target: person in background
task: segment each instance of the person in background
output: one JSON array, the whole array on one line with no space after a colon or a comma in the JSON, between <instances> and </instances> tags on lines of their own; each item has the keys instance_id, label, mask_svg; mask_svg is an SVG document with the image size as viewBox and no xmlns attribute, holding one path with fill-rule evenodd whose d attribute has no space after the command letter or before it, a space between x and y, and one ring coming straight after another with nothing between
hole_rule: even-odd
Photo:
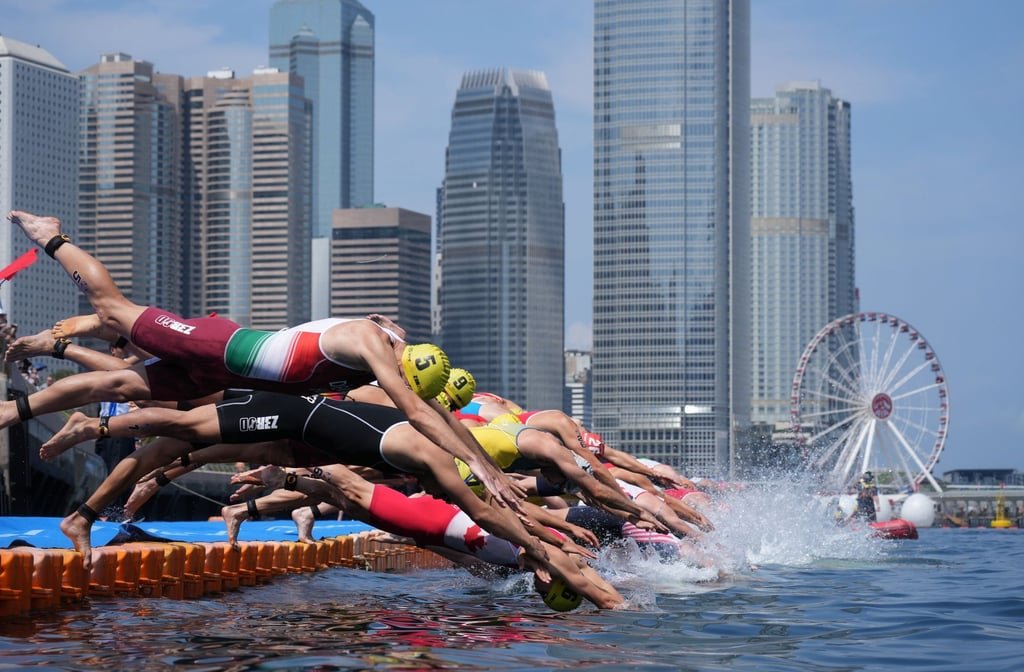
<instances>
[{"instance_id":1,"label":"person in background","mask_svg":"<svg viewBox=\"0 0 1024 672\"><path fill-rule=\"evenodd\" d=\"M857 508L854 515L859 519L868 522L875 522L877 518L876 510L877 488L874 477L871 471L865 471L857 486Z\"/></svg>"},{"instance_id":2,"label":"person in background","mask_svg":"<svg viewBox=\"0 0 1024 672\"><path fill-rule=\"evenodd\" d=\"M95 440L95 453L103 458L109 474L122 459L135 451L136 441L133 437L124 437L118 438L107 436L101 436ZM105 418L108 423L110 418L128 413L136 408L135 404L130 402L104 402L99 405L99 412L98 416L101 420Z\"/></svg>"}]
</instances>

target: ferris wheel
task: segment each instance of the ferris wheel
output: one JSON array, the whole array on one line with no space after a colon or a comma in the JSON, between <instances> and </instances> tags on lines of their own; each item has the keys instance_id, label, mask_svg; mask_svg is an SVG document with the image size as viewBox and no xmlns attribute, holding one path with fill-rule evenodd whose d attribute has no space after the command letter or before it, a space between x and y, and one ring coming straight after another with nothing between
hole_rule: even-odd
<instances>
[{"instance_id":1,"label":"ferris wheel","mask_svg":"<svg viewBox=\"0 0 1024 672\"><path fill-rule=\"evenodd\" d=\"M803 351L792 383L791 406L792 429L806 467L825 476L836 487L846 487L865 471L874 471L881 487L888 485L902 491L913 489L925 479L938 491L942 490L930 472L938 461L946 439L949 415L949 394L945 375L933 349L918 331L901 319L885 313L854 313L832 321L816 334Z\"/></svg>"}]
</instances>

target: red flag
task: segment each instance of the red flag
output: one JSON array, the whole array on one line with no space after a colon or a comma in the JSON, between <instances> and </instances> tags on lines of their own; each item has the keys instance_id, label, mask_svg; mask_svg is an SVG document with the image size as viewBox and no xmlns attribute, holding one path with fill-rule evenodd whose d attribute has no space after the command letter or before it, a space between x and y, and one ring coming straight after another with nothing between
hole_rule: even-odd
<instances>
[{"instance_id":1,"label":"red flag","mask_svg":"<svg viewBox=\"0 0 1024 672\"><path fill-rule=\"evenodd\" d=\"M0 271L0 280L5 281L10 280L15 274L36 262L39 249L34 247L16 259L4 269Z\"/></svg>"}]
</instances>

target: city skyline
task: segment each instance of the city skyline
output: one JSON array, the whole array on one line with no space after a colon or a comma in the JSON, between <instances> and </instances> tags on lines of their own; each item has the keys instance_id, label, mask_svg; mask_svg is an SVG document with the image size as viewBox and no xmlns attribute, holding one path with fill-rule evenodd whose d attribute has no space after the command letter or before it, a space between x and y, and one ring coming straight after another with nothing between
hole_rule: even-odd
<instances>
[{"instance_id":1,"label":"city skyline","mask_svg":"<svg viewBox=\"0 0 1024 672\"><path fill-rule=\"evenodd\" d=\"M965 12L961 3L818 2L752 3L752 97L768 96L786 80L816 80L853 105L853 191L857 217L857 280L863 309L890 312L910 322L933 343L949 377L952 409L950 435L938 472L964 467L1023 467L1024 405L1014 383L1023 370L1008 340L1021 331L1023 318L1000 301L1024 284L1024 274L1010 252L1021 239L1010 200L1022 141L1010 116L1021 96L1020 87L1008 86L1024 53L1011 31L1024 8L1012 2L985 3ZM567 347L589 346L592 212L591 2L579 0L556 3L382 3L366 5L377 17L376 201L431 214L443 164L450 109L461 73L470 69L503 66L543 70L548 74L555 99L563 157L567 235ZM74 73L95 62L102 52L123 51L152 62L159 71L195 76L227 65L244 75L267 62L267 0L251 1L243 23L230 3L77 2L45 1L4 3L4 35L48 49Z\"/></svg>"},{"instance_id":2,"label":"city skyline","mask_svg":"<svg viewBox=\"0 0 1024 672\"><path fill-rule=\"evenodd\" d=\"M595 0L594 55L594 315L592 371L593 428L611 444L635 455L654 459L693 475L734 474L740 428L749 426L751 394L750 119L750 1L742 0Z\"/></svg>"}]
</instances>

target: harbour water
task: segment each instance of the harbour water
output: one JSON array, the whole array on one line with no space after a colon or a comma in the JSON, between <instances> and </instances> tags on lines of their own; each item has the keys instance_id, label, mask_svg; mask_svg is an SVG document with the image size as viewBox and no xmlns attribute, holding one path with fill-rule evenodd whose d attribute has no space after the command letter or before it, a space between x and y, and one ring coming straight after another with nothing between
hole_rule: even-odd
<instances>
[{"instance_id":1,"label":"harbour water","mask_svg":"<svg viewBox=\"0 0 1024 672\"><path fill-rule=\"evenodd\" d=\"M595 669L698 670L1020 670L1024 656L1024 537L1019 530L924 529L916 541L889 541L871 538L865 530L837 529L802 499L781 488L731 494L715 516L718 529L707 552L716 558L716 570L661 562L630 548L605 550L598 565L629 600L626 609L602 612L586 606L566 615L549 611L521 578L488 583L455 569L396 575L341 569L283 577L266 586L199 600L96 599L70 610L10 618L0 624L0 669L10 669L347 670L494 670Z\"/></svg>"}]
</instances>

